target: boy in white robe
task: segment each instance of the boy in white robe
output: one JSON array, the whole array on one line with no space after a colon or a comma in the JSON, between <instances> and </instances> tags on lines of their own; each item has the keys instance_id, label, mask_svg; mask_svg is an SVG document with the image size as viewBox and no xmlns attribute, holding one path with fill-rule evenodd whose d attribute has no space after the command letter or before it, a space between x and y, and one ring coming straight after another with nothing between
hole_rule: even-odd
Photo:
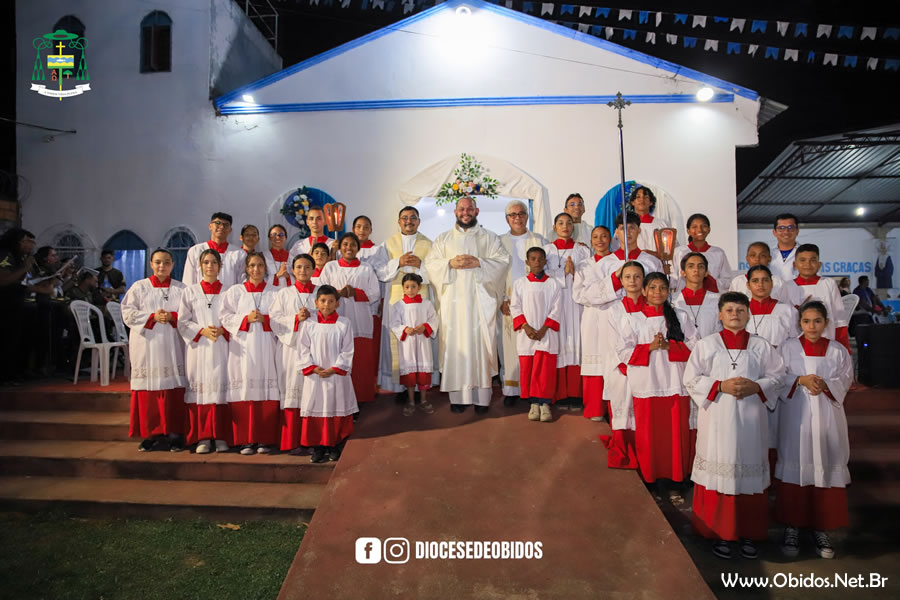
<instances>
[{"instance_id":1,"label":"boy in white robe","mask_svg":"<svg viewBox=\"0 0 900 600\"><path fill-rule=\"evenodd\" d=\"M350 320L337 314L340 298L339 292L330 285L322 285L316 291L316 302L317 314L302 329L299 343L300 353L299 365L304 376L303 391L301 405L301 433L300 442L303 446L314 447L311 462L337 461L340 457L344 444L354 430L353 417L358 411L353 383L347 376L351 372L354 358L354 337Z\"/></svg>"},{"instance_id":2,"label":"boy in white robe","mask_svg":"<svg viewBox=\"0 0 900 600\"><path fill-rule=\"evenodd\" d=\"M828 321L824 335L828 339L837 341L850 351L849 340L848 321L837 285L831 278L818 276L818 271L821 266L819 246L813 244L802 244L797 247L794 262L794 267L799 275L794 279L785 283L785 290L794 305L799 306L811 300L818 300L824 304L828 314L832 316Z\"/></svg>"},{"instance_id":3,"label":"boy in white robe","mask_svg":"<svg viewBox=\"0 0 900 600\"><path fill-rule=\"evenodd\" d=\"M310 253L315 262L315 267L310 281L316 286L323 284L320 280L322 271L327 263L331 261L330 251L327 244L322 242L314 244Z\"/></svg>"},{"instance_id":4,"label":"boy in white robe","mask_svg":"<svg viewBox=\"0 0 900 600\"><path fill-rule=\"evenodd\" d=\"M398 358L400 373L399 383L407 387L407 400L402 412L406 416L411 416L415 411L416 404L415 400L417 388L420 396L419 409L428 414L434 413L434 407L427 399L427 390L431 387L432 375L434 366L432 341L438 329L439 319L434 306L430 300L422 298L420 292L423 279L415 273L407 273L402 280L404 296L390 307L390 318L389 329L397 340Z\"/></svg>"},{"instance_id":5,"label":"boy in white robe","mask_svg":"<svg viewBox=\"0 0 900 600\"><path fill-rule=\"evenodd\" d=\"M686 254L693 252L702 253L707 259L707 275L703 284L704 289L719 293L728 289L733 278L733 272L723 249L709 244L706 239L710 231L710 221L706 215L697 213L690 216L687 221L688 244L676 248L673 254L673 263L678 266ZM679 274L674 274L675 279L679 279ZM673 288L679 288L680 286L673 284Z\"/></svg>"},{"instance_id":6,"label":"boy in white robe","mask_svg":"<svg viewBox=\"0 0 900 600\"><path fill-rule=\"evenodd\" d=\"M758 241L749 244L745 258L748 265L748 269L758 265L767 266L770 270L773 287L772 285L771 297L775 299L787 302L789 299L784 289L784 281L771 270L770 264L772 259L769 247L765 242ZM738 273L733 279L729 287L729 291L734 291L743 293L749 297L751 294L748 282L748 275L744 273Z\"/></svg>"},{"instance_id":7,"label":"boy in white robe","mask_svg":"<svg viewBox=\"0 0 900 600\"><path fill-rule=\"evenodd\" d=\"M768 409L773 407L783 384L784 364L780 354L763 338L749 334L745 329L749 316L749 299L741 293L727 292L719 298L720 314L723 330L700 340L694 347L684 373L684 383L699 411L696 451L691 478L695 483L693 499L693 522L695 530L705 537L714 539L713 554L726 560L732 557L731 540L740 539L740 553L744 558L753 559L759 556L753 540L766 540L768 528L768 489L770 482L768 459Z\"/></svg>"},{"instance_id":8,"label":"boy in white robe","mask_svg":"<svg viewBox=\"0 0 900 600\"><path fill-rule=\"evenodd\" d=\"M644 186L639 186L631 193L629 203L634 212L639 216L641 225L640 235L638 239L638 247L657 257L657 250L654 233L655 229L659 229L669 227L664 221L652 215L657 203L656 197L650 189Z\"/></svg>"},{"instance_id":9,"label":"boy in white robe","mask_svg":"<svg viewBox=\"0 0 900 600\"><path fill-rule=\"evenodd\" d=\"M210 235L210 240L195 245L187 251L182 277L182 284L191 285L201 282L202 274L199 261L200 255L205 249L214 249L219 253L222 260L222 266L218 278L222 283L224 290L237 283L242 274L242 270L235 271L233 257L239 254L243 257L239 246L229 246L228 238L232 230L233 219L230 214L222 212L214 212L211 217L209 225Z\"/></svg>"},{"instance_id":10,"label":"boy in white robe","mask_svg":"<svg viewBox=\"0 0 900 600\"><path fill-rule=\"evenodd\" d=\"M853 371L851 357L842 345L823 336L828 320L827 309L821 301L811 301L800 307L801 337L788 339L781 347L781 354L787 366L787 385L792 386L784 397L779 428L778 461L776 467L776 490L775 519L786 525L781 548L785 555L793 557L799 553L799 527L812 528L817 553L823 558L834 558L834 550L826 531L849 525L846 486L850 483L848 430L844 407L845 398L852 381Z\"/></svg>"},{"instance_id":11,"label":"boy in white robe","mask_svg":"<svg viewBox=\"0 0 900 600\"><path fill-rule=\"evenodd\" d=\"M517 334L517 344L520 366L519 370L520 398L529 400L531 405L528 417L530 421L552 422L550 405L557 388L557 355L559 347L558 335L562 310L562 291L559 282L545 273L546 253L542 247L533 247L527 250L526 261L530 273L514 282L510 302L510 314L513 320L513 327Z\"/></svg>"},{"instance_id":12,"label":"boy in white robe","mask_svg":"<svg viewBox=\"0 0 900 600\"><path fill-rule=\"evenodd\" d=\"M673 306L686 312L691 321L693 327L695 339L706 337L721 330L722 326L718 319L719 311L718 306L719 294L704 287L704 281L708 281L708 260L706 255L698 252L692 252L682 256L678 264L681 271L681 277L677 282L682 288L675 293L672 302Z\"/></svg>"},{"instance_id":13,"label":"boy in white robe","mask_svg":"<svg viewBox=\"0 0 900 600\"><path fill-rule=\"evenodd\" d=\"M290 250L290 256L295 256L306 253L310 255L313 246L320 243L328 244L334 240L324 235L325 221L324 210L320 207L309 207L305 221L310 232L310 236L299 240L293 244Z\"/></svg>"}]
</instances>

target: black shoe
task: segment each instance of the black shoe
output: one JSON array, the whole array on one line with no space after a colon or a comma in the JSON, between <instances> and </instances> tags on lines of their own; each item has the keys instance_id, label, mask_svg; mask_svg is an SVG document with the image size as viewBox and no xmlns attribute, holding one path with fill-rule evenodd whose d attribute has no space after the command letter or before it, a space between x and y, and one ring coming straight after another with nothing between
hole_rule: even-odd
<instances>
[{"instance_id":1,"label":"black shoe","mask_svg":"<svg viewBox=\"0 0 900 600\"><path fill-rule=\"evenodd\" d=\"M313 451L310 460L311 463L325 463L328 459L324 447L317 447L313 449Z\"/></svg>"},{"instance_id":2,"label":"black shoe","mask_svg":"<svg viewBox=\"0 0 900 600\"><path fill-rule=\"evenodd\" d=\"M141 452L147 452L152 450L156 440L152 438L147 438L142 441L137 449Z\"/></svg>"},{"instance_id":3,"label":"black shoe","mask_svg":"<svg viewBox=\"0 0 900 600\"><path fill-rule=\"evenodd\" d=\"M340 447L330 447L327 452L327 456L328 460L334 462L338 461L340 457L342 452Z\"/></svg>"},{"instance_id":4,"label":"black shoe","mask_svg":"<svg viewBox=\"0 0 900 600\"><path fill-rule=\"evenodd\" d=\"M359 419L359 412L355 412L357 413L353 413L353 423L357 423Z\"/></svg>"},{"instance_id":5,"label":"black shoe","mask_svg":"<svg viewBox=\"0 0 900 600\"><path fill-rule=\"evenodd\" d=\"M169 435L167 440L169 445L169 452L180 452L184 450L186 446L185 441L183 436L176 434L174 435Z\"/></svg>"},{"instance_id":6,"label":"black shoe","mask_svg":"<svg viewBox=\"0 0 900 600\"><path fill-rule=\"evenodd\" d=\"M450 411L454 413L462 413L466 411L467 405L451 403L450 407Z\"/></svg>"},{"instance_id":7,"label":"black shoe","mask_svg":"<svg viewBox=\"0 0 900 600\"><path fill-rule=\"evenodd\" d=\"M504 396L504 406L515 406L517 401L519 398L519 396Z\"/></svg>"},{"instance_id":8,"label":"black shoe","mask_svg":"<svg viewBox=\"0 0 900 600\"><path fill-rule=\"evenodd\" d=\"M488 412L489 408L489 406L484 406L476 405L474 408L475 413L478 414L484 414Z\"/></svg>"}]
</instances>

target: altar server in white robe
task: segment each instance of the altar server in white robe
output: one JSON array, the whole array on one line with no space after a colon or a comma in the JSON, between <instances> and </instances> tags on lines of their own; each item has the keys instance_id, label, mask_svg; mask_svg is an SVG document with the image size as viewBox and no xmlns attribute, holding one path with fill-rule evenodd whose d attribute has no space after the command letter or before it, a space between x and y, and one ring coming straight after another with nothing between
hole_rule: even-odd
<instances>
[{"instance_id":1,"label":"altar server in white robe","mask_svg":"<svg viewBox=\"0 0 900 600\"><path fill-rule=\"evenodd\" d=\"M765 242L758 241L751 243L748 247L745 258L748 265L748 269L758 265L766 266L771 274L772 284L771 297L789 304L790 299L784 287L784 282L772 269L770 265L771 261L771 256L769 248ZM748 296L752 295L749 285L747 273L738 273L732 280L729 290L743 293Z\"/></svg>"},{"instance_id":2,"label":"altar server in white robe","mask_svg":"<svg viewBox=\"0 0 900 600\"><path fill-rule=\"evenodd\" d=\"M584 219L585 209L584 201L581 195L577 193L571 193L566 199L563 212L569 214L573 220L573 229L570 237L583 246L589 248L590 240L590 235L593 228L592 219ZM558 237L554 230L552 240Z\"/></svg>"},{"instance_id":3,"label":"altar server in white robe","mask_svg":"<svg viewBox=\"0 0 900 600\"><path fill-rule=\"evenodd\" d=\"M186 383L184 356L184 343L177 331L178 311L185 286L180 282L172 280L170 276L174 263L171 253L164 249L157 249L151 255L150 262L153 273L149 278L138 281L129 289L122 301L123 320L129 328L129 354L131 366L131 385L130 436L144 438L139 447L140 452L164 448L166 440L172 452L184 449L183 435L186 431L187 419L184 398Z\"/></svg>"},{"instance_id":4,"label":"altar server in white robe","mask_svg":"<svg viewBox=\"0 0 900 600\"><path fill-rule=\"evenodd\" d=\"M704 281L708 281L707 272L707 256L698 252L692 252L682 256L680 263L681 279L677 281L681 286L680 290L675 293L671 300L674 307L686 311L693 327L695 340L711 335L721 330L722 326L719 320L718 302L721 295L704 287Z\"/></svg>"},{"instance_id":5,"label":"altar server in white robe","mask_svg":"<svg viewBox=\"0 0 900 600\"><path fill-rule=\"evenodd\" d=\"M559 349L557 359L557 388L553 400L563 409L581 410L582 402L581 360L581 321L583 306L575 301L572 296L575 273L591 259L592 251L586 246L578 243L572 238L574 223L571 216L565 212L557 215L554 220L554 229L557 239L543 247L547 257L546 273L558 281L561 289L560 301L562 306L559 337Z\"/></svg>"},{"instance_id":6,"label":"altar server in white robe","mask_svg":"<svg viewBox=\"0 0 900 600\"><path fill-rule=\"evenodd\" d=\"M432 243L430 239L418 232L420 217L417 209L412 206L405 206L399 211L398 218L399 231L388 238L384 243L388 261L377 270L378 277L384 284L385 295L382 312L384 329L381 340L379 374L379 388L397 393L396 399L397 403L405 403L408 396L400 382L398 339L391 334L389 327L391 306L400 301L403 296L402 279L407 274L413 273L422 278L420 293L424 299L435 301L424 265L424 260L430 250ZM432 376L432 385L436 385L439 379L436 369ZM431 341L434 356L436 354L437 342L435 337Z\"/></svg>"},{"instance_id":7,"label":"altar server in white robe","mask_svg":"<svg viewBox=\"0 0 900 600\"><path fill-rule=\"evenodd\" d=\"M850 482L848 429L844 408L845 397L852 382L853 371L851 357L844 346L823 336L829 316L823 302L811 301L800 307L800 324L803 334L800 338L789 338L780 349L787 368L787 381L779 428L778 462L776 466L776 490L775 519L786 526L782 542L782 551L788 556L797 556L799 549L799 528L812 528L817 553L823 558L833 558L834 550L827 531L848 526L848 509L846 487Z\"/></svg>"},{"instance_id":8,"label":"altar server in white robe","mask_svg":"<svg viewBox=\"0 0 900 600\"><path fill-rule=\"evenodd\" d=\"M338 309L339 314L348 318L353 328L355 361L351 375L357 402L366 403L374 401L377 382L377 364L374 348L373 315L380 299L380 284L372 267L360 261L357 257L360 243L355 233L347 232L340 237L339 248L342 256L338 260L329 262L323 269L320 280L320 285L330 285L339 291L341 299Z\"/></svg>"},{"instance_id":9,"label":"altar server in white robe","mask_svg":"<svg viewBox=\"0 0 900 600\"><path fill-rule=\"evenodd\" d=\"M552 422L551 402L556 392L557 364L557 353L559 349L558 335L563 308L561 302L562 286L545 272L546 252L538 245L527 250L527 263L529 273L515 281L510 301L510 310L516 332L520 365L520 383L521 397L532 404L527 418L532 421Z\"/></svg>"},{"instance_id":10,"label":"altar server in white robe","mask_svg":"<svg viewBox=\"0 0 900 600\"><path fill-rule=\"evenodd\" d=\"M202 280L202 274L199 259L202 252L207 249L212 249L217 251L221 257L223 266L219 274L219 280L226 289L237 282L242 273L233 271L235 263L230 259L234 256L243 256L238 245L229 245L228 238L232 230L232 215L222 212L214 212L211 217L209 225L210 235L210 240L195 245L188 250L183 271L182 282L186 285L192 285L198 283Z\"/></svg>"},{"instance_id":11,"label":"altar server in white robe","mask_svg":"<svg viewBox=\"0 0 900 600\"><path fill-rule=\"evenodd\" d=\"M186 344L186 365L188 384L185 396L189 421L187 443L196 445L195 453L208 454L214 448L218 453L228 451L232 438L232 426L230 410L227 400L228 382L227 366L230 334L221 323L220 316L223 286L217 278L221 264L221 257L215 250L207 249L201 254L200 265L203 272L203 281L187 287L183 294L179 309L178 329Z\"/></svg>"},{"instance_id":12,"label":"altar server in white robe","mask_svg":"<svg viewBox=\"0 0 900 600\"><path fill-rule=\"evenodd\" d=\"M360 247L357 257L361 262L370 266L374 270L377 279L380 270L386 265L389 260L386 248L381 244L376 244L370 239L373 229L371 220L366 215L360 215L355 218L352 225L352 231L360 239ZM383 331L384 309L383 299L386 292L386 285L379 280L379 301L372 305L373 332L372 353L371 358L375 364L375 369L376 390L378 386L378 382L381 348Z\"/></svg>"},{"instance_id":13,"label":"altar server in white robe","mask_svg":"<svg viewBox=\"0 0 900 600\"><path fill-rule=\"evenodd\" d=\"M428 415L434 412L433 406L427 399L427 391L431 386L432 375L434 368L432 340L438 331L439 323L438 315L432 302L424 298L420 295L422 278L413 272L403 276L404 295L400 301L391 306L389 328L398 340L400 378L399 382L407 388L407 401L403 408L403 416L411 416L415 410L415 393L417 388L420 394L419 408Z\"/></svg>"},{"instance_id":14,"label":"altar server in white robe","mask_svg":"<svg viewBox=\"0 0 900 600\"><path fill-rule=\"evenodd\" d=\"M797 310L792 304L776 300L771 294L773 287L773 277L767 266L759 264L750 268L746 276L742 276L749 286L750 295L750 318L746 328L748 332L764 337L776 350L788 339L799 335ZM777 456L778 434L778 421L782 403L779 399L773 411L769 411L769 453L770 475L774 476L774 472Z\"/></svg>"},{"instance_id":15,"label":"altar server in white robe","mask_svg":"<svg viewBox=\"0 0 900 600\"><path fill-rule=\"evenodd\" d=\"M301 433L300 442L303 446L314 447L310 462L319 463L328 460L337 461L340 457L344 444L354 430L353 417L358 411L353 385L347 376L352 372L354 357L354 337L351 321L336 312L341 298L337 290L328 285L322 285L316 291L316 315L302 328L299 342L300 354L299 365L304 376L303 391L301 406Z\"/></svg>"},{"instance_id":16,"label":"altar server in white robe","mask_svg":"<svg viewBox=\"0 0 900 600\"><path fill-rule=\"evenodd\" d=\"M824 335L828 339L837 341L849 350L848 317L845 313L839 290L833 279L819 276L818 271L821 266L819 247L814 244L802 244L797 249L793 267L798 271L798 276L785 284L786 291L795 306L799 306L810 300L817 300L823 303L831 317L828 321Z\"/></svg>"},{"instance_id":17,"label":"altar server in white robe","mask_svg":"<svg viewBox=\"0 0 900 600\"><path fill-rule=\"evenodd\" d=\"M584 407L583 416L594 421L602 421L606 413L603 397L603 361L599 359L604 352L603 348L608 342L608 338L601 333L607 320L603 310L608 307L608 303L596 304L585 293L586 275L592 281L595 271L595 264L603 258L611 254L610 247L612 239L609 229L602 224L594 228L591 234L591 244L593 252L593 260L586 260L576 272L573 283L572 293L574 301L583 307L581 326L581 357L582 395Z\"/></svg>"},{"instance_id":18,"label":"altar server in white robe","mask_svg":"<svg viewBox=\"0 0 900 600\"><path fill-rule=\"evenodd\" d=\"M330 245L335 241L324 234L325 222L324 210L320 207L310 207L307 212L306 223L311 235L295 242L290 249L290 253L291 257L306 253L310 255L314 245L318 243L325 243L331 251Z\"/></svg>"},{"instance_id":19,"label":"altar server in white robe","mask_svg":"<svg viewBox=\"0 0 900 600\"><path fill-rule=\"evenodd\" d=\"M656 217L652 214L656 207L657 199L651 190L645 186L639 186L631 192L629 203L635 213L639 216L641 224L640 234L638 240L638 247L656 256L657 250L654 234L655 229L666 228L670 226L661 219Z\"/></svg>"},{"instance_id":20,"label":"altar server in white robe","mask_svg":"<svg viewBox=\"0 0 900 600\"><path fill-rule=\"evenodd\" d=\"M684 383L699 410L696 452L691 478L695 483L693 499L693 524L698 533L714 540L713 553L722 559L732 558L731 540L740 540L739 549L742 557L752 559L758 556L754 540L766 540L768 527L768 489L770 482L768 459L768 409L772 408L784 383L785 369L781 355L762 337L750 334L745 328L750 316L748 298L741 293L727 292L719 298L722 331L701 339L693 349L684 374Z\"/></svg>"},{"instance_id":21,"label":"altar server in white robe","mask_svg":"<svg viewBox=\"0 0 900 600\"><path fill-rule=\"evenodd\" d=\"M223 269L234 274L234 285L240 285L247 281L247 275L245 267L247 257L251 252L255 252L260 240L260 236L258 228L252 224L246 224L241 228L239 238L241 242L240 248L236 253L228 254L223 260ZM267 277L273 274L267 271Z\"/></svg>"},{"instance_id":22,"label":"altar server in white robe","mask_svg":"<svg viewBox=\"0 0 900 600\"><path fill-rule=\"evenodd\" d=\"M247 254L246 265L247 282L231 287L224 295L221 312L221 322L231 334L228 364L229 384L229 403L232 414L233 443L242 447L240 452L244 455L269 453L277 449L280 439L280 395L276 365L277 339L271 327L270 312L276 293L266 282L267 275L264 255L258 252Z\"/></svg>"},{"instance_id":23,"label":"altar server in white robe","mask_svg":"<svg viewBox=\"0 0 900 600\"><path fill-rule=\"evenodd\" d=\"M321 284L320 280L322 271L327 263L331 261L330 249L326 243L316 243L312 248L310 255L312 256L315 262L315 267L311 279L312 283L317 286Z\"/></svg>"},{"instance_id":24,"label":"altar server in white robe","mask_svg":"<svg viewBox=\"0 0 900 600\"><path fill-rule=\"evenodd\" d=\"M452 229L437 237L424 263L439 300L440 332L439 366L441 373L441 390L449 392L452 412L463 412L470 403L476 405L476 412L485 413L490 407L492 377L498 373L496 314L503 297L506 277L510 258L497 235L485 229L477 223L478 210L474 199L465 197L458 200L454 212L456 223Z\"/></svg>"},{"instance_id":25,"label":"altar server in white robe","mask_svg":"<svg viewBox=\"0 0 900 600\"><path fill-rule=\"evenodd\" d=\"M509 231L499 236L502 244L511 257L510 269L507 273L504 300L501 304L498 325L501 333L500 348L502 353L501 358L500 373L505 405L512 406L520 395L519 382L519 356L517 346L518 333L513 329L509 306L513 283L527 274L526 253L529 248L546 246L547 242L541 235L528 230L528 209L525 203L520 200L511 200L505 208L506 220L509 226Z\"/></svg>"},{"instance_id":26,"label":"altar server in white robe","mask_svg":"<svg viewBox=\"0 0 900 600\"><path fill-rule=\"evenodd\" d=\"M646 303L640 312L617 323L616 350L619 360L626 365L628 381L632 394L635 425L635 448L640 476L647 483L668 480L679 483L688 478L692 464L695 440L689 432L697 426L691 423L691 403L683 384L683 373L693 345L692 325L685 312L673 308L669 303L668 279L664 273L656 272L647 275L642 282ZM682 504L681 485L667 490L673 504Z\"/></svg>"},{"instance_id":27,"label":"altar server in white robe","mask_svg":"<svg viewBox=\"0 0 900 600\"><path fill-rule=\"evenodd\" d=\"M270 315L270 323L280 342L280 349L282 356L280 369L278 373L281 393L281 450L296 454L300 452L301 417L300 408L304 378L299 365L299 341L303 327L315 314L315 293L316 287L310 280L316 264L309 254L301 254L293 258L292 272L295 283L291 286L280 290L276 293Z\"/></svg>"},{"instance_id":28,"label":"altar server in white robe","mask_svg":"<svg viewBox=\"0 0 900 600\"><path fill-rule=\"evenodd\" d=\"M269 250L264 253L266 260L267 270L269 274L269 281L272 286L278 288L290 287L293 283L290 255L289 251L284 247L287 241L287 229L278 223L270 227L267 235L269 242Z\"/></svg>"},{"instance_id":29,"label":"altar server in white robe","mask_svg":"<svg viewBox=\"0 0 900 600\"><path fill-rule=\"evenodd\" d=\"M725 252L721 247L711 245L706 241L710 231L710 222L707 216L703 214L697 213L690 216L687 221L688 244L676 248L673 254L673 263L678 266L686 254L693 252L702 253L707 259L707 274L703 283L703 288L709 291L720 293L728 290L733 278L733 273ZM674 279L680 278L680 273L672 273ZM677 285L672 285L676 290L683 286Z\"/></svg>"}]
</instances>

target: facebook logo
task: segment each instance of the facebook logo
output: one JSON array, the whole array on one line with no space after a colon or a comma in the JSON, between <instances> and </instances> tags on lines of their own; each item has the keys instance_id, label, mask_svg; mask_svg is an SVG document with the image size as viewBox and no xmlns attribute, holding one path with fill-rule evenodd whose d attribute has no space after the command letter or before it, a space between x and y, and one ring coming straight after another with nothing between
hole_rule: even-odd
<instances>
[{"instance_id":1,"label":"facebook logo","mask_svg":"<svg viewBox=\"0 0 900 600\"><path fill-rule=\"evenodd\" d=\"M374 564L381 562L382 547L382 543L379 538L371 537L361 537L356 540L355 549L356 561L361 564Z\"/></svg>"}]
</instances>

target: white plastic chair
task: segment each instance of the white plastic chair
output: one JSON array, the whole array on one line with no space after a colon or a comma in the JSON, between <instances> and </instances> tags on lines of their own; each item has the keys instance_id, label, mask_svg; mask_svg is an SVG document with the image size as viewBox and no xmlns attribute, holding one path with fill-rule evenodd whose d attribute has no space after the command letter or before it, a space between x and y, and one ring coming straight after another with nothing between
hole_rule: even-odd
<instances>
[{"instance_id":1,"label":"white plastic chair","mask_svg":"<svg viewBox=\"0 0 900 600\"><path fill-rule=\"evenodd\" d=\"M97 375L99 371L101 386L108 386L110 377L109 360L110 350L115 347L127 346L127 343L117 342L108 342L106 338L104 317L101 311L91 304L83 301L73 300L70 304L70 309L74 316L79 333L80 341L76 363L73 383L77 384L83 350L88 349L92 350L91 367L91 381L97 381ZM96 314L98 320L101 339L101 343L95 340L90 316L92 313Z\"/></svg>"},{"instance_id":2,"label":"white plastic chair","mask_svg":"<svg viewBox=\"0 0 900 600\"><path fill-rule=\"evenodd\" d=\"M128 347L129 337L128 330L124 323L122 313L121 304L117 302L108 302L106 305L107 310L111 317L115 327L115 335L114 342L122 342L126 345L121 346L124 358L124 375L130 378L130 366L129 345ZM111 377L115 379L115 374L117 369L119 346L115 346L113 350L111 369Z\"/></svg>"},{"instance_id":3,"label":"white plastic chair","mask_svg":"<svg viewBox=\"0 0 900 600\"><path fill-rule=\"evenodd\" d=\"M857 306L859 302L859 296L851 293L844 296L842 298L844 313L845 320L848 322L853 315Z\"/></svg>"}]
</instances>

